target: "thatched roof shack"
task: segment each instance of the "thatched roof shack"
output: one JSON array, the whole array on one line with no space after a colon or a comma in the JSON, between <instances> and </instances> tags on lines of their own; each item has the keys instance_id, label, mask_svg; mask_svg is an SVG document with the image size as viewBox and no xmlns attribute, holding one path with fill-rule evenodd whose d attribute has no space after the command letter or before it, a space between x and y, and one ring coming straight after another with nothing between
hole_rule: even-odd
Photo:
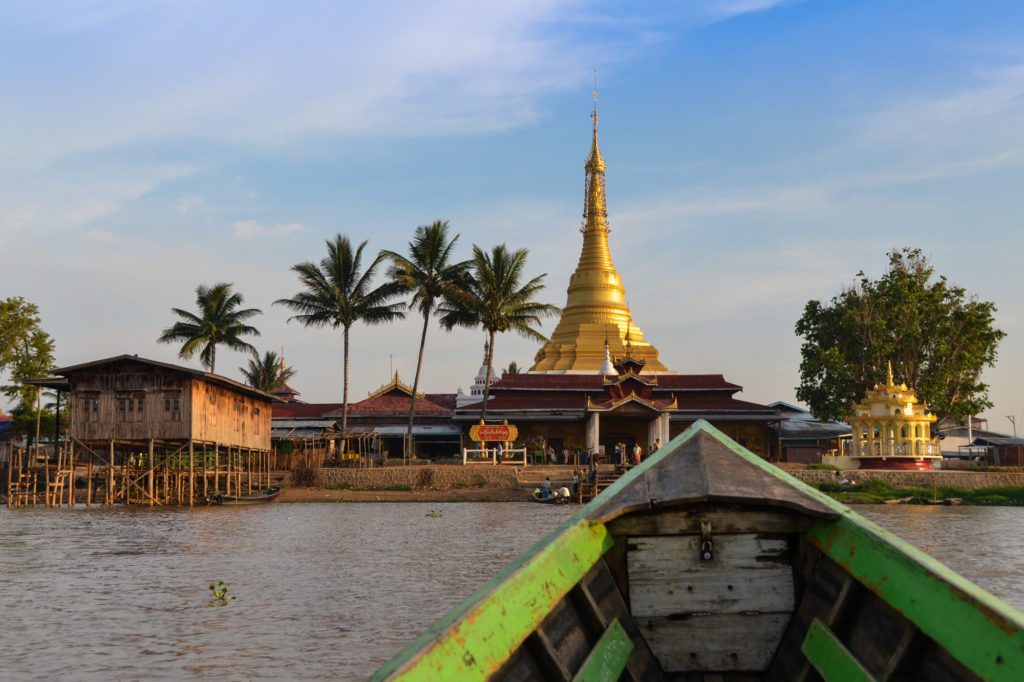
<instances>
[{"instance_id":1,"label":"thatched roof shack","mask_svg":"<svg viewBox=\"0 0 1024 682\"><path fill-rule=\"evenodd\" d=\"M271 404L279 400L266 393L219 375L130 355L122 355L57 369L52 374L63 379L71 397L68 436L85 444L150 441L206 443L251 450L269 451L271 434Z\"/></svg>"}]
</instances>

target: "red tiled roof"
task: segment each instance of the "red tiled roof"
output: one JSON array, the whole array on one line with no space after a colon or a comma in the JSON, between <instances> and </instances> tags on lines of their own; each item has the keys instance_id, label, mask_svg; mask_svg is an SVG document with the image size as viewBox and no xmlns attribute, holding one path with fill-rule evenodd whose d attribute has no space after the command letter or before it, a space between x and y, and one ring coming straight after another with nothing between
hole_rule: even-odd
<instances>
[{"instance_id":1,"label":"red tiled roof","mask_svg":"<svg viewBox=\"0 0 1024 682\"><path fill-rule=\"evenodd\" d=\"M528 374L505 375L491 387L497 392L511 390L582 390L601 389L604 381L602 376L597 374ZM661 374L655 375L641 374L641 378L650 379L656 376L658 388L662 390L742 390L742 386L726 381L722 374Z\"/></svg>"},{"instance_id":2,"label":"red tiled roof","mask_svg":"<svg viewBox=\"0 0 1024 682\"><path fill-rule=\"evenodd\" d=\"M454 410L456 406L456 399L457 395L453 393L438 394L428 393L423 395L427 400L434 404L449 410Z\"/></svg>"},{"instance_id":3,"label":"red tiled roof","mask_svg":"<svg viewBox=\"0 0 1024 682\"><path fill-rule=\"evenodd\" d=\"M333 413L342 411L342 403L274 403L272 406L272 418L300 419L303 418L323 418Z\"/></svg>"},{"instance_id":4,"label":"red tiled roof","mask_svg":"<svg viewBox=\"0 0 1024 682\"><path fill-rule=\"evenodd\" d=\"M678 410L724 410L776 412L776 410L767 406L730 397L718 396L689 396L684 394L679 397Z\"/></svg>"},{"instance_id":5,"label":"red tiled roof","mask_svg":"<svg viewBox=\"0 0 1024 682\"><path fill-rule=\"evenodd\" d=\"M529 409L568 409L583 410L586 406L586 400L585 395L569 393L537 393L531 394L518 393L514 394L499 394L488 400L487 405L488 410ZM458 407L458 413L471 413L480 411L480 402Z\"/></svg>"},{"instance_id":6,"label":"red tiled roof","mask_svg":"<svg viewBox=\"0 0 1024 682\"><path fill-rule=\"evenodd\" d=\"M573 393L528 393L524 391L510 394L498 394L487 402L488 411L527 410L582 410L586 408L585 396ZM678 403L677 409L683 411L717 411L774 412L773 408L719 394L712 393L708 395L677 395ZM459 415L470 414L480 409L480 403L468 404L456 410ZM608 399L604 393L596 393L592 394L592 400L603 403ZM652 400L659 403L669 398L663 394L655 395Z\"/></svg>"},{"instance_id":7,"label":"red tiled roof","mask_svg":"<svg viewBox=\"0 0 1024 682\"><path fill-rule=\"evenodd\" d=\"M703 389L716 390L725 389L742 390L742 386L727 381L722 374L660 374L658 378L658 388L663 389L688 390L696 390Z\"/></svg>"},{"instance_id":8,"label":"red tiled roof","mask_svg":"<svg viewBox=\"0 0 1024 682\"><path fill-rule=\"evenodd\" d=\"M496 391L514 389L600 389L603 382L602 376L597 374L519 374L515 375L505 374L502 378L493 384L491 388Z\"/></svg>"},{"instance_id":9,"label":"red tiled roof","mask_svg":"<svg viewBox=\"0 0 1024 682\"><path fill-rule=\"evenodd\" d=\"M390 393L369 398L349 405L349 416L364 415L408 415L411 401L409 396ZM449 416L451 411L432 402L425 398L421 398L416 401L415 408L415 414L419 416ZM340 407L336 413L340 416Z\"/></svg>"}]
</instances>

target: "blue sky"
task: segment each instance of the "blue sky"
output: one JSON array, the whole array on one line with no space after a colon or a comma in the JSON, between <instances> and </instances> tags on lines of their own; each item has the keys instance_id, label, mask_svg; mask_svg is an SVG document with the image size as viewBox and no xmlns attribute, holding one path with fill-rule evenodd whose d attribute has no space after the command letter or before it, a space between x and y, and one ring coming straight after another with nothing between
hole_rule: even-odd
<instances>
[{"instance_id":1,"label":"blue sky","mask_svg":"<svg viewBox=\"0 0 1024 682\"><path fill-rule=\"evenodd\" d=\"M1024 148L1024 5L1007 2L873 2L734 0L650 3L519 2L219 3L185 2L1 2L0 93L0 296L21 295L38 304L62 365L127 352L174 362L175 349L154 342L175 307L191 307L196 284L232 281L251 305L264 309L258 348L281 350L299 372L293 384L312 402L340 397L341 336L292 324L271 301L298 290L290 265L322 256L324 239L340 231L377 249L401 250L416 226L446 217L464 244L529 246L533 273L548 272L548 300L560 306L578 251L593 68L600 72L602 148L606 159L612 249L638 323L672 370L726 373L754 401L793 400L800 357L793 326L809 298L831 298L861 270L880 275L891 247L920 246L951 280L999 306L998 323L1009 334L991 371L992 427L1008 430L1008 413L1024 423L1024 296L1020 282ZM353 395L357 398L386 381L390 364L411 379L417 343L416 324L408 323L353 332ZM482 334L430 330L423 386L437 392L468 386L480 362ZM497 341L497 364L530 364L535 344L506 336ZM218 369L234 377L244 357L222 352Z\"/></svg>"}]
</instances>

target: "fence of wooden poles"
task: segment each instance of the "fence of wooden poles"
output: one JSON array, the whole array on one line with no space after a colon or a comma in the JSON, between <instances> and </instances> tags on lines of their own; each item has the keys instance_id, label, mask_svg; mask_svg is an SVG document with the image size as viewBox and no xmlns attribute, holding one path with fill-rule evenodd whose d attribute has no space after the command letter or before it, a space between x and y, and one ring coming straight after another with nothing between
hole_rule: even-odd
<instances>
[{"instance_id":1,"label":"fence of wooden poles","mask_svg":"<svg viewBox=\"0 0 1024 682\"><path fill-rule=\"evenodd\" d=\"M371 467L383 460L380 451L381 438L373 432L332 432L311 436L274 436L272 461L274 468L280 470L312 469L341 464L359 467ZM402 439L404 445L405 439L403 434Z\"/></svg>"},{"instance_id":2,"label":"fence of wooden poles","mask_svg":"<svg viewBox=\"0 0 1024 682\"><path fill-rule=\"evenodd\" d=\"M83 442L73 438L56 445L21 448L10 446L6 455L7 503L8 507L93 505L192 505L215 502L219 499L256 494L270 487L272 482L272 459L270 451L236 447L211 442L130 441Z\"/></svg>"}]
</instances>

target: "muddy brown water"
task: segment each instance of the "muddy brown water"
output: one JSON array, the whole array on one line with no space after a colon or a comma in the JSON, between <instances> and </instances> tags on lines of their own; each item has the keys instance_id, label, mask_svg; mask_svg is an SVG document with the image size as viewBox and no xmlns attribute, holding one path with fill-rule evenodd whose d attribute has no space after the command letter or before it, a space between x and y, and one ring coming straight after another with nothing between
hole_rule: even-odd
<instances>
[{"instance_id":1,"label":"muddy brown water","mask_svg":"<svg viewBox=\"0 0 1024 682\"><path fill-rule=\"evenodd\" d=\"M578 508L519 503L283 504L260 507L159 511L145 509L0 511L0 677L7 679L362 679L516 556L542 539ZM1024 606L1014 582L1024 566L1024 508L971 508L863 507L859 510L1016 606ZM208 584L223 579L236 599L223 606L212 606Z\"/></svg>"}]
</instances>

